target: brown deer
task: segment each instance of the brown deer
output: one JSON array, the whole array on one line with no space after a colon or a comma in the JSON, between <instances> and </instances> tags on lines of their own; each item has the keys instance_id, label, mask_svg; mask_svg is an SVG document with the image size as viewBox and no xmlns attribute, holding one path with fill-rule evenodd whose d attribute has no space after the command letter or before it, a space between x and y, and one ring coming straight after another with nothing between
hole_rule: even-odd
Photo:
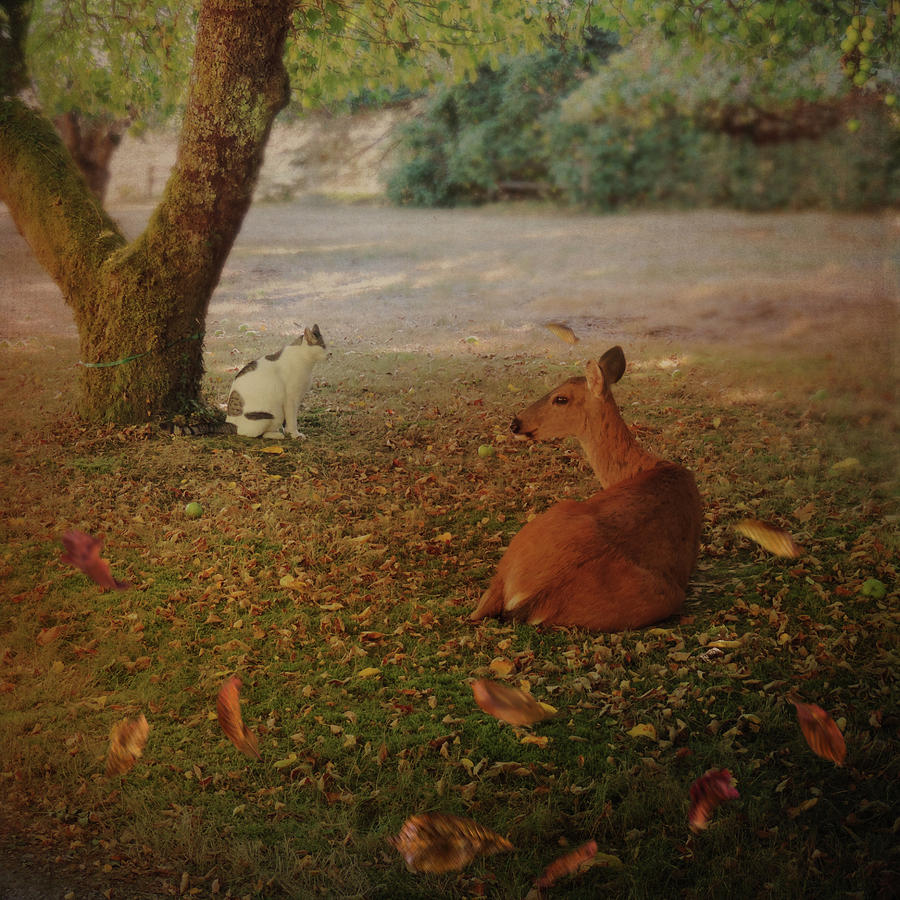
<instances>
[{"instance_id":1,"label":"brown deer","mask_svg":"<svg viewBox=\"0 0 900 900\"><path fill-rule=\"evenodd\" d=\"M603 489L585 501L561 501L525 525L510 543L489 586L470 618L474 620L495 616L537 624L557 624L610 632L645 626L673 615L683 607L686 587L698 554L702 514L701 500L692 473L680 465L657 458L639 446L624 422L610 390L626 370L622 348L613 346L600 360L587 363L586 377L572 377L527 408L510 425L517 439L547 440L569 436L577 437Z\"/></svg>"}]
</instances>

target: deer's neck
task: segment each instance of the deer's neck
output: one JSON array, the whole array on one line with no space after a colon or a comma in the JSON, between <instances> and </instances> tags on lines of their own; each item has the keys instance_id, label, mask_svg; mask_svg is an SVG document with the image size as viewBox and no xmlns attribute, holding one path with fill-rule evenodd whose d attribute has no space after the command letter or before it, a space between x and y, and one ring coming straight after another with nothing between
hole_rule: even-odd
<instances>
[{"instance_id":1,"label":"deer's neck","mask_svg":"<svg viewBox=\"0 0 900 900\"><path fill-rule=\"evenodd\" d=\"M642 448L633 437L614 402L609 402L601 415L589 419L587 432L580 439L585 455L601 485L606 488L629 478L644 470L654 467L660 461L657 457Z\"/></svg>"}]
</instances>

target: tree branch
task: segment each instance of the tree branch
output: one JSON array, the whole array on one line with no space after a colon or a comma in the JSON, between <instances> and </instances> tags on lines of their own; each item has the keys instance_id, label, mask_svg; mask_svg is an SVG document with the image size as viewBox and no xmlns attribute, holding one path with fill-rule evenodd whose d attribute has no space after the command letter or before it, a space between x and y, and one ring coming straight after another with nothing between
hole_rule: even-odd
<instances>
[{"instance_id":1,"label":"tree branch","mask_svg":"<svg viewBox=\"0 0 900 900\"><path fill-rule=\"evenodd\" d=\"M24 236L38 260L52 276L75 311L76 321L85 310L73 299L90 297L96 287L100 268L113 252L125 245L125 238L91 192L51 123L18 99L0 99L0 198L6 203L19 230Z\"/></svg>"}]
</instances>

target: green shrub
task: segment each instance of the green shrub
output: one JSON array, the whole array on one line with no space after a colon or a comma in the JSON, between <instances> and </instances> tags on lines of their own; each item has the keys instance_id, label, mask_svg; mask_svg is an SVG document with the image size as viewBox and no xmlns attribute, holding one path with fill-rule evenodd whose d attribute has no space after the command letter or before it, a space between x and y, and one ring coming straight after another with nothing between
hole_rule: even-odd
<instances>
[{"instance_id":1,"label":"green shrub","mask_svg":"<svg viewBox=\"0 0 900 900\"><path fill-rule=\"evenodd\" d=\"M556 50L506 60L498 71L482 70L474 83L441 90L402 132L402 161L389 178L388 195L394 203L432 207L484 202L500 196L505 183L527 182L566 203L606 210L625 207L726 206L750 210L789 208L865 209L900 203L900 131L896 115L873 94L851 94L834 56L821 47L779 69L643 37L610 59L611 41L592 57L596 72L588 73L583 54Z\"/></svg>"},{"instance_id":2,"label":"green shrub","mask_svg":"<svg viewBox=\"0 0 900 900\"><path fill-rule=\"evenodd\" d=\"M606 36L595 37L591 46L571 49L550 49L538 54L526 54L503 61L496 71L483 66L473 82L438 90L421 115L401 129L401 161L388 178L387 194L394 203L425 206L451 206L461 202L478 203L495 197L505 182L540 182L547 178L549 163L543 117L597 59L608 55L615 44Z\"/></svg>"},{"instance_id":3,"label":"green shrub","mask_svg":"<svg viewBox=\"0 0 900 900\"><path fill-rule=\"evenodd\" d=\"M777 72L657 41L643 40L636 42L569 94L545 119L552 159L549 173L560 197L567 202L608 210L624 206L722 205L751 210L810 207L856 209L875 207L898 201L898 129L877 99L849 98L837 63L820 49ZM846 122L853 117L860 126L853 134L847 130Z\"/></svg>"}]
</instances>

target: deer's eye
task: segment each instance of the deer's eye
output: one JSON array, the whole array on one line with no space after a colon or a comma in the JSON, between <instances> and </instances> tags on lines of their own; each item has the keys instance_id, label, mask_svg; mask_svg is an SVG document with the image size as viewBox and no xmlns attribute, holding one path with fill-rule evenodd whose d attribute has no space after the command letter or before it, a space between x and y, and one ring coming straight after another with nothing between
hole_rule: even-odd
<instances>
[{"instance_id":1,"label":"deer's eye","mask_svg":"<svg viewBox=\"0 0 900 900\"><path fill-rule=\"evenodd\" d=\"M557 405L564 405L569 402L569 398L564 395L558 395L554 397L552 402Z\"/></svg>"}]
</instances>

